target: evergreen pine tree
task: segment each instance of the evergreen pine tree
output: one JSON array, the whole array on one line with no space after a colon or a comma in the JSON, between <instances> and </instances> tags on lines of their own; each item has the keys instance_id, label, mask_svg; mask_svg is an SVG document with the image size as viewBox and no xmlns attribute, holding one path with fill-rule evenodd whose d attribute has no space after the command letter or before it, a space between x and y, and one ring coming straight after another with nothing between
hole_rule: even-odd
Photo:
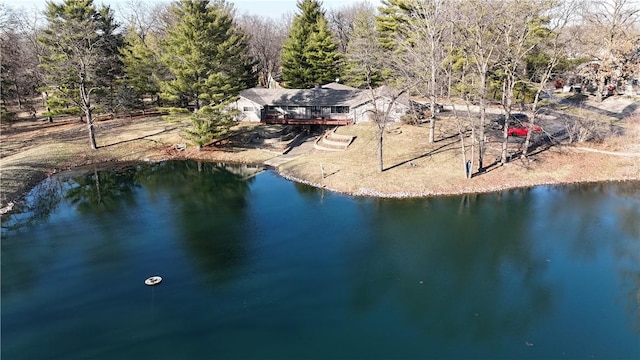
<instances>
[{"instance_id":1,"label":"evergreen pine tree","mask_svg":"<svg viewBox=\"0 0 640 360\"><path fill-rule=\"evenodd\" d=\"M224 110L217 107L205 106L190 115L189 119L191 123L191 128L183 129L183 137L195 144L199 150L206 144L216 137L224 135L229 131L229 128L235 124L234 113Z\"/></svg>"},{"instance_id":2,"label":"evergreen pine tree","mask_svg":"<svg viewBox=\"0 0 640 360\"><path fill-rule=\"evenodd\" d=\"M405 39L411 38L411 34L407 33L406 24L410 22L411 15L415 10L416 3L412 0L382 0L382 5L379 9L380 14L376 17L377 29L380 35L380 43L382 47L389 50L393 50L397 49L397 45L398 37Z\"/></svg>"},{"instance_id":3,"label":"evergreen pine tree","mask_svg":"<svg viewBox=\"0 0 640 360\"><path fill-rule=\"evenodd\" d=\"M340 75L341 54L337 52L338 45L331 33L320 3L316 0L299 0L297 5L301 12L295 16L288 38L283 45L282 57L283 79L287 88L310 88L316 85L332 81Z\"/></svg>"},{"instance_id":4,"label":"evergreen pine tree","mask_svg":"<svg viewBox=\"0 0 640 360\"><path fill-rule=\"evenodd\" d=\"M222 106L233 99L241 89L256 85L256 76L253 71L254 62L249 56L247 37L233 22L231 6L223 0L211 3L207 0L182 0L173 7L177 20L174 26L168 30L168 35L163 48L164 55L162 59L174 78L160 83L163 97L171 101L179 101L184 106L194 102L196 110L205 105Z\"/></svg>"},{"instance_id":5,"label":"evergreen pine tree","mask_svg":"<svg viewBox=\"0 0 640 360\"><path fill-rule=\"evenodd\" d=\"M62 4L48 3L45 12L47 26L38 39L44 47L47 55L40 58L46 85L59 97L58 103L73 104L84 114L87 123L91 149L97 149L93 124L94 98L108 93L120 71L118 57L119 36L116 32L118 26L114 21L111 9L104 6L98 11L91 0L65 0Z\"/></svg>"},{"instance_id":6,"label":"evergreen pine tree","mask_svg":"<svg viewBox=\"0 0 640 360\"><path fill-rule=\"evenodd\" d=\"M131 89L137 99L141 101L145 95L155 96L159 93L158 76L159 69L163 67L155 53L147 43L153 42L151 36L147 35L145 41L131 28L125 39L126 45L121 51L121 59L124 64L126 77L125 82L126 86Z\"/></svg>"},{"instance_id":7,"label":"evergreen pine tree","mask_svg":"<svg viewBox=\"0 0 640 360\"><path fill-rule=\"evenodd\" d=\"M373 14L363 12L355 19L351 39L347 47L346 62L345 66L344 79L347 84L359 88L375 88L382 82L383 76L383 59L385 55L385 50L380 44L379 38L376 28L376 22Z\"/></svg>"},{"instance_id":8,"label":"evergreen pine tree","mask_svg":"<svg viewBox=\"0 0 640 360\"><path fill-rule=\"evenodd\" d=\"M102 7L98 9L97 18L98 32L101 37L101 44L100 49L103 54L103 58L97 63L96 72L100 81L100 88L97 92L96 100L96 104L101 106L103 111L112 112L116 112L118 106L117 95L120 82L124 75L124 66L119 55L120 49L125 46L124 37L118 30L120 26L115 20L113 11L108 7Z\"/></svg>"}]
</instances>

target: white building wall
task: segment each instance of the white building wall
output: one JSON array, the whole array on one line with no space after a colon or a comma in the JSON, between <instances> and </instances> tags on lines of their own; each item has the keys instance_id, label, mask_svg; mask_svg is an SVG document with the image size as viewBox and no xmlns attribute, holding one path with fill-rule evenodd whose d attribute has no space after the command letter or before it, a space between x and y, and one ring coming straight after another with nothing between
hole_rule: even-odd
<instances>
[{"instance_id":1,"label":"white building wall","mask_svg":"<svg viewBox=\"0 0 640 360\"><path fill-rule=\"evenodd\" d=\"M351 112L355 123L370 122L374 120L374 111L376 107L381 111L386 111L390 105L390 101L387 99L377 99L375 108L372 103L364 104L352 109ZM407 113L408 109L404 104L394 103L390 112L388 118L390 122L395 122L399 121L402 116Z\"/></svg>"},{"instance_id":2,"label":"white building wall","mask_svg":"<svg viewBox=\"0 0 640 360\"><path fill-rule=\"evenodd\" d=\"M238 121L258 122L262 121L260 115L263 108L258 104L245 98L241 97L239 99L230 105L231 108L239 111L240 113Z\"/></svg>"},{"instance_id":3,"label":"white building wall","mask_svg":"<svg viewBox=\"0 0 640 360\"><path fill-rule=\"evenodd\" d=\"M261 122L261 112L264 110L262 106L246 98L240 96L238 100L230 104L227 108L237 110L240 114L237 118L238 121ZM374 112L375 108L372 103L368 103L355 107L351 108L349 114L329 114L326 118L340 118L349 117L353 118L354 123L369 122L374 119ZM389 114L389 121L394 122L399 121L402 115L406 114L408 110L407 106L395 102ZM291 115L303 116L310 115L305 113L306 109L303 107L284 107L285 109L277 108L282 113L288 113ZM386 110L390 104L390 100L385 98L380 98L376 100L377 109Z\"/></svg>"},{"instance_id":4,"label":"white building wall","mask_svg":"<svg viewBox=\"0 0 640 360\"><path fill-rule=\"evenodd\" d=\"M362 105L351 109L351 111L354 123L358 123L367 122L371 121L371 117L369 111L370 106L364 105Z\"/></svg>"}]
</instances>

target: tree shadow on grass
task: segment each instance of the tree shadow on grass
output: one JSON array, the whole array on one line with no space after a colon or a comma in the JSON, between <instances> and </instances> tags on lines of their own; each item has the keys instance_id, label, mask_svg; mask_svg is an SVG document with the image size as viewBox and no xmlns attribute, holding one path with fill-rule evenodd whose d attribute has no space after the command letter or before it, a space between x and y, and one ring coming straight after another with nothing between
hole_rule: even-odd
<instances>
[{"instance_id":1,"label":"tree shadow on grass","mask_svg":"<svg viewBox=\"0 0 640 360\"><path fill-rule=\"evenodd\" d=\"M148 140L156 142L158 141L151 139L147 139L150 137L158 135L172 131L178 128L179 127L169 127L160 131L135 138L119 141L112 143L104 145L98 146L98 148L105 148L109 147L123 144L140 140Z\"/></svg>"},{"instance_id":2,"label":"tree shadow on grass","mask_svg":"<svg viewBox=\"0 0 640 360\"><path fill-rule=\"evenodd\" d=\"M444 152L454 150L449 148L457 143L457 141L452 141L444 144L423 154L401 162L386 168L382 171L390 170L407 164L411 165L414 161L433 155L439 154ZM438 141L439 142L456 137L458 135L454 135L443 139Z\"/></svg>"},{"instance_id":3,"label":"tree shadow on grass","mask_svg":"<svg viewBox=\"0 0 640 360\"><path fill-rule=\"evenodd\" d=\"M619 116L620 119L623 119L628 116L637 112L638 109L640 109L640 101L636 101L626 106L621 112Z\"/></svg>"},{"instance_id":4,"label":"tree shadow on grass","mask_svg":"<svg viewBox=\"0 0 640 360\"><path fill-rule=\"evenodd\" d=\"M434 141L434 143L437 143L459 137L459 134L453 134L442 138L440 138Z\"/></svg>"},{"instance_id":5,"label":"tree shadow on grass","mask_svg":"<svg viewBox=\"0 0 640 360\"><path fill-rule=\"evenodd\" d=\"M40 118L32 119L24 119L2 120L2 132L6 135L14 135L31 132L38 131L45 129L53 129L70 124L79 123L77 117L72 118L55 119L57 120L51 123L45 122ZM27 125L16 125L19 123L27 123Z\"/></svg>"},{"instance_id":6,"label":"tree shadow on grass","mask_svg":"<svg viewBox=\"0 0 640 360\"><path fill-rule=\"evenodd\" d=\"M525 159L521 158L523 151L521 149L511 154L506 164L517 162L519 160L526 168L528 163L527 159L535 156L547 151L553 147L553 143L550 141L542 141L544 142L537 143L530 145L529 149L527 153L527 158ZM484 167L481 172L476 172L471 175L472 178L480 176L488 173L501 167L501 161L498 157L494 162Z\"/></svg>"},{"instance_id":7,"label":"tree shadow on grass","mask_svg":"<svg viewBox=\"0 0 640 360\"><path fill-rule=\"evenodd\" d=\"M589 99L589 96L585 94L577 94L565 99L563 99L562 104L573 106L605 116L620 119L624 118L625 112L631 109L635 109L632 104L626 107L623 111L619 112L612 111L595 106L587 104L587 100ZM603 101L608 98L613 96L609 95L604 97L603 96Z\"/></svg>"},{"instance_id":8,"label":"tree shadow on grass","mask_svg":"<svg viewBox=\"0 0 640 360\"><path fill-rule=\"evenodd\" d=\"M248 150L253 150L257 149L282 153L286 152L287 148L291 149L306 141L307 137L303 137L296 140L294 136L289 140L272 141L283 137L283 132L287 127L277 128L266 128L242 129L238 131L232 131L225 136L214 140L203 146L202 150L211 151L220 151L232 153L236 153Z\"/></svg>"}]
</instances>

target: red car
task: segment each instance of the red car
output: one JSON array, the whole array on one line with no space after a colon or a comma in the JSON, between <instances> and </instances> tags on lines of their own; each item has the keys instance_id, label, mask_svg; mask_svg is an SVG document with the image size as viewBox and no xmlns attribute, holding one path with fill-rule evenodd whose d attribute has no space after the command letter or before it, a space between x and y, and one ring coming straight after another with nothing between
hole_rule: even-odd
<instances>
[{"instance_id":1,"label":"red car","mask_svg":"<svg viewBox=\"0 0 640 360\"><path fill-rule=\"evenodd\" d=\"M530 123L523 122L522 124L517 126L509 127L508 132L508 136L526 136L530 130L534 132L541 132L542 130L543 129L539 126L535 125L528 124Z\"/></svg>"}]
</instances>

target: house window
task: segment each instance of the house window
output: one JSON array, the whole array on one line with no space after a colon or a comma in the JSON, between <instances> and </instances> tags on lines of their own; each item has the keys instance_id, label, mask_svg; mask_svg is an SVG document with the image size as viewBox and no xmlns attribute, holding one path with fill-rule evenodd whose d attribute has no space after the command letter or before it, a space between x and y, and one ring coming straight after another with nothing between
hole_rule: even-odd
<instances>
[{"instance_id":1,"label":"house window","mask_svg":"<svg viewBox=\"0 0 640 360\"><path fill-rule=\"evenodd\" d=\"M243 112L251 112L255 111L255 108L253 107L243 107Z\"/></svg>"},{"instance_id":2,"label":"house window","mask_svg":"<svg viewBox=\"0 0 640 360\"><path fill-rule=\"evenodd\" d=\"M349 107L347 106L332 106L331 109L331 113L336 114L342 114L349 113Z\"/></svg>"}]
</instances>

